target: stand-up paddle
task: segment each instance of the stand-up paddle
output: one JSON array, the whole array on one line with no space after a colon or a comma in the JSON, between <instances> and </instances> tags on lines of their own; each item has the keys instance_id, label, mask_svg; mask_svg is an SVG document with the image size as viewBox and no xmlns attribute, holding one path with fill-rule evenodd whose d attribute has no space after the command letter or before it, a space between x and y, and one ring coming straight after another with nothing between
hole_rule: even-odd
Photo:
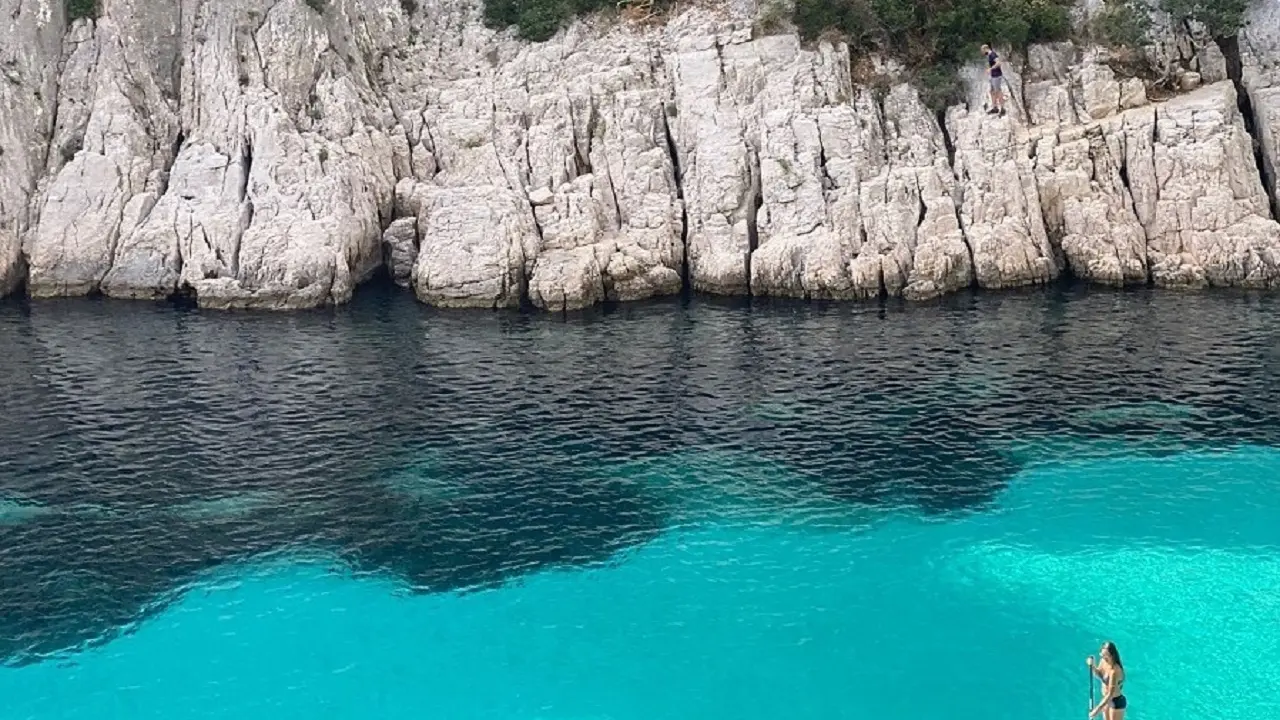
<instances>
[{"instance_id":1,"label":"stand-up paddle","mask_svg":"<svg viewBox=\"0 0 1280 720\"><path fill-rule=\"evenodd\" d=\"M1092 662L1087 664L1087 668L1089 676L1089 712L1091 716L1094 706L1094 674Z\"/></svg>"},{"instance_id":2,"label":"stand-up paddle","mask_svg":"<svg viewBox=\"0 0 1280 720\"><path fill-rule=\"evenodd\" d=\"M1089 673L1089 714L1093 715L1093 667L1092 665L1088 667Z\"/></svg>"}]
</instances>

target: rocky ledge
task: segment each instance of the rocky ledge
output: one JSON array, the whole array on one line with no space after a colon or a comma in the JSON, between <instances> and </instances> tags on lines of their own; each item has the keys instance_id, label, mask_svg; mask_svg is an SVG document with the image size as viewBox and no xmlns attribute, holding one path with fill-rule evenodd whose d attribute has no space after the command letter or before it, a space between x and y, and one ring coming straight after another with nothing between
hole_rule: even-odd
<instances>
[{"instance_id":1,"label":"rocky ledge","mask_svg":"<svg viewBox=\"0 0 1280 720\"><path fill-rule=\"evenodd\" d=\"M382 266L426 303L443 306L573 308L693 290L711 293L837 299L889 295L921 300L966 287L1000 288L1048 282L1064 274L1111 285L1280 287L1280 230L1275 172L1280 165L1280 0L1260 0L1240 37L1213 40L1177 24L1158 25L1147 54L1175 86L1122 77L1105 50L1062 43L1009 55L1010 114L987 115L982 68L971 67L969 103L935 113L886 65L855 81L847 46L755 31L753 3L689 7L655 24L600 18L577 22L547 43L528 44L482 26L478 0L101 0L98 19L66 23L61 0L0 0L0 198L0 295L24 288L33 297L96 294L138 299L193 294L202 307L298 308L340 303Z\"/></svg>"}]
</instances>

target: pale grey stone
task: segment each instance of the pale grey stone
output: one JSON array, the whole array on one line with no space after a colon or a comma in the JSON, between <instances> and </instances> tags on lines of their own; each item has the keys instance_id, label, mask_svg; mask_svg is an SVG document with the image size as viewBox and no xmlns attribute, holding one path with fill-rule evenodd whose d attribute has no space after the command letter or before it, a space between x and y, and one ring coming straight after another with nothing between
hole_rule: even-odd
<instances>
[{"instance_id":1,"label":"pale grey stone","mask_svg":"<svg viewBox=\"0 0 1280 720\"><path fill-rule=\"evenodd\" d=\"M530 44L484 26L475 2L423 0L411 18L396 0L340 0L318 14L302 0L111 0L98 20L65 26L55 0L0 0L0 81L0 295L26 282L33 296L105 294L140 299L191 291L202 306L287 309L341 303L381 265L425 302L442 306L515 307L524 303L554 311L677 293L685 282L703 292L839 299L889 295L921 300L970 286L996 288L1049 282L1066 269L1095 283L1275 286L1278 225L1272 215L1280 122L1280 0L1255 2L1240 42L1242 78L1262 164L1256 161L1222 51L1203 29L1154 16L1149 56L1172 85L1119 76L1109 51L1062 42L1004 54L1009 113L987 116L988 81L980 57L962 70L968 102L937 115L891 61L869 58L881 80L875 90L853 82L849 49L839 42L801 43L794 34L753 36L755 3L690 5L649 26L597 17L576 21L545 43ZM1152 103L1147 88L1180 92Z\"/></svg>"},{"instance_id":2,"label":"pale grey stone","mask_svg":"<svg viewBox=\"0 0 1280 720\"><path fill-rule=\"evenodd\" d=\"M394 282L403 287L410 287L413 267L416 263L418 253L417 222L416 217L403 217L393 221L383 233L384 260Z\"/></svg>"}]
</instances>

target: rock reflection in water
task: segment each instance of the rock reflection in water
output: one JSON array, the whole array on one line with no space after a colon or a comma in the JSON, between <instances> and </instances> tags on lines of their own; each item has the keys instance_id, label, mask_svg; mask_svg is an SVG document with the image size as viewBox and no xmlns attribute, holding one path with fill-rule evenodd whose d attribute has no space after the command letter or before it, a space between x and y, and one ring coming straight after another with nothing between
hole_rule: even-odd
<instances>
[{"instance_id":1,"label":"rock reflection in water","mask_svg":"<svg viewBox=\"0 0 1280 720\"><path fill-rule=\"evenodd\" d=\"M712 302L642 304L570 317L433 311L392 290L370 288L349 308L291 315L210 314L130 303L79 301L0 305L0 389L0 656L13 663L113 636L213 567L273 552L326 550L358 571L392 576L419 593L485 588L542 568L600 564L724 499L755 507L755 515L821 513L844 525L866 522L865 510L950 515L984 510L1022 465L1102 439L1159 453L1197 445L1276 442L1280 395L1272 357L1277 337L1272 301L1233 294L1046 292L955 298L936 304L901 306ZM720 456L742 465L732 487L707 488L695 466Z\"/></svg>"}]
</instances>

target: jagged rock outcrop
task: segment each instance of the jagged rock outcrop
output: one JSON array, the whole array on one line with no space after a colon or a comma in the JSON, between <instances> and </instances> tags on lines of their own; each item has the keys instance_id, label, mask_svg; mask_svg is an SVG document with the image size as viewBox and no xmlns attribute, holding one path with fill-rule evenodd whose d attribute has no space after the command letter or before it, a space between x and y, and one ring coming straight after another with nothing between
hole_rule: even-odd
<instances>
[{"instance_id":1,"label":"jagged rock outcrop","mask_svg":"<svg viewBox=\"0 0 1280 720\"><path fill-rule=\"evenodd\" d=\"M1136 213L1146 232L1151 274L1157 285L1272 287L1280 283L1280 225L1272 219L1251 153L1251 142L1238 111L1235 90L1225 81L1136 113L1136 117L1125 117L1126 165ZM1145 147L1149 136L1152 148Z\"/></svg>"},{"instance_id":2,"label":"jagged rock outcrop","mask_svg":"<svg viewBox=\"0 0 1280 720\"><path fill-rule=\"evenodd\" d=\"M837 42L801 43L794 34L759 35L752 4L686 7L656 25L601 18L578 21L546 43L529 44L483 27L473 0L226 0L102 0L100 18L64 26L55 0L0 0L0 26L19 41L0 55L0 294L25 283L34 296L91 294L151 299L188 291L205 307L299 308L342 302L381 266L426 303L452 307L535 307L560 311L681 291L840 299L885 296L925 299L967 287L1000 288L1050 282L1064 273L1105 284L1274 286L1280 283L1276 174L1280 116L1280 0L1260 0L1237 44L1157 17L1147 58L1160 74L1158 102L1142 79L1122 76L1107 51L1061 43L1006 55L1010 113L987 116L982 68L971 68L968 103L936 114L888 69L855 83L848 48Z\"/></svg>"},{"instance_id":3,"label":"jagged rock outcrop","mask_svg":"<svg viewBox=\"0 0 1280 720\"><path fill-rule=\"evenodd\" d=\"M0 298L13 291L26 279L26 258L22 250L22 240L32 227L29 205L37 184L42 177L51 148L50 140L58 107L58 71L64 31L63 18L56 0L0 0L0 35L6 39L0 46Z\"/></svg>"},{"instance_id":4,"label":"jagged rock outcrop","mask_svg":"<svg viewBox=\"0 0 1280 720\"><path fill-rule=\"evenodd\" d=\"M1268 288L1280 285L1280 226L1272 216L1251 149L1253 145L1231 81L1224 80L1152 105L1129 81L1119 81L1095 51L1078 58L1069 48L1047 48L1031 55L1025 69L1027 87L1040 102L1032 106L1020 92L1021 79L1010 80L1011 112L1004 118L981 116L958 106L950 109L947 121L956 146L955 170L966 195L961 211L966 238L973 249L979 286L998 287L1047 281L1067 267L1080 278L1109 285L1150 281L1159 286L1238 286ZM980 103L981 84L975 81L970 108Z\"/></svg>"},{"instance_id":5,"label":"jagged rock outcrop","mask_svg":"<svg viewBox=\"0 0 1280 720\"><path fill-rule=\"evenodd\" d=\"M1249 100L1253 117L1253 128L1258 145L1260 169L1271 193L1272 215L1280 221L1280 165L1280 0L1257 3L1247 17L1247 25L1241 33L1237 47L1240 57L1240 87Z\"/></svg>"},{"instance_id":6,"label":"jagged rock outcrop","mask_svg":"<svg viewBox=\"0 0 1280 720\"><path fill-rule=\"evenodd\" d=\"M171 163L178 130L175 110L177 53L171 39L177 35L178 12L176 6L139 8L122 3L104 3L104 9L115 11L94 24L76 23L66 37L58 98L58 121L53 132L46 177L34 205L38 223L28 239L29 289L33 296L82 295L98 291L111 266L121 238L127 239L145 219L164 190L167 166Z\"/></svg>"},{"instance_id":7,"label":"jagged rock outcrop","mask_svg":"<svg viewBox=\"0 0 1280 720\"><path fill-rule=\"evenodd\" d=\"M964 189L960 212L964 235L973 251L975 275L980 288L1002 288L1047 283L1058 276L1060 269L1046 232L1040 210L1040 203L1025 131L1011 117L990 117L980 110L971 111L954 106L948 113L947 124L956 149L954 167L958 182Z\"/></svg>"},{"instance_id":8,"label":"jagged rock outcrop","mask_svg":"<svg viewBox=\"0 0 1280 720\"><path fill-rule=\"evenodd\" d=\"M417 218L415 214L408 217L401 217L393 221L383 233L384 262L394 282L403 287L409 287L412 276L412 270L418 254L417 229Z\"/></svg>"},{"instance_id":9,"label":"jagged rock outcrop","mask_svg":"<svg viewBox=\"0 0 1280 720\"><path fill-rule=\"evenodd\" d=\"M1280 284L1280 226L1271 218L1250 150L1251 142L1238 111L1234 87L1222 81L1163 103L1130 110L1114 117L1084 125L1055 126L1036 136L1035 158L1042 206L1068 263L1078 276L1097 282L1117 285L1150 280L1160 286L1236 285L1267 288Z\"/></svg>"},{"instance_id":10,"label":"jagged rock outcrop","mask_svg":"<svg viewBox=\"0 0 1280 720\"><path fill-rule=\"evenodd\" d=\"M390 218L393 183L388 114L378 106L366 67L342 43L357 32L372 36L391 22L384 16L366 17L360 3L331 6L324 19L300 0L159 3L148 0L104 0L97 21L78 20L68 32L60 76L57 122L50 135L47 173L32 203L36 221L23 238L32 296L103 293L120 297L164 297L186 286L204 306L294 308L342 301L381 264L381 225ZM345 11L361 11L355 23Z\"/></svg>"},{"instance_id":11,"label":"jagged rock outcrop","mask_svg":"<svg viewBox=\"0 0 1280 720\"><path fill-rule=\"evenodd\" d=\"M940 128L909 85L900 84L883 94L852 85L847 47L826 44L803 50L795 36L780 35L720 48L695 49L677 54L678 147L685 180L689 233L690 279L695 289L717 292L814 298L856 298L886 294L919 298L930 297L971 284L970 255L959 230L946 151Z\"/></svg>"}]
</instances>

